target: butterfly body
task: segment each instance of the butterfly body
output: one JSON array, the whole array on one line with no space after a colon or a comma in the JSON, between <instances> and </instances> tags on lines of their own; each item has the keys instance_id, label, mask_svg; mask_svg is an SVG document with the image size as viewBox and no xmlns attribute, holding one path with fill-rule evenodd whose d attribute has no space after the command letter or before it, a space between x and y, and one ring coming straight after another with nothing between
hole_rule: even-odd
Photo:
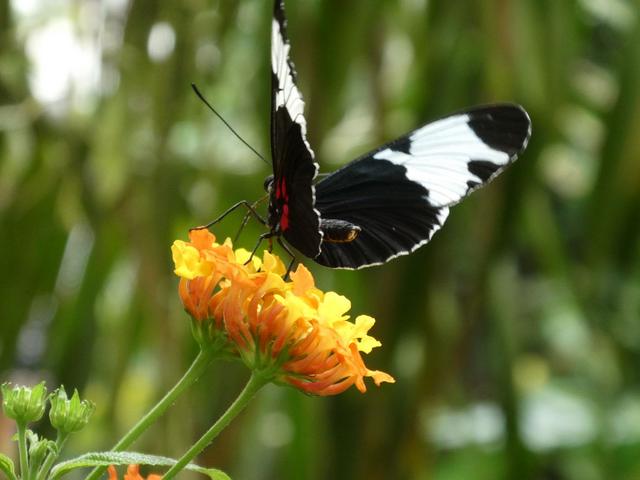
<instances>
[{"instance_id":1,"label":"butterfly body","mask_svg":"<svg viewBox=\"0 0 640 480\"><path fill-rule=\"evenodd\" d=\"M271 141L273 173L264 183L269 196L268 236L282 237L304 255L323 265L334 268L356 269L384 263L398 256L409 254L429 241L446 220L450 208L475 190L491 181L525 149L531 133L530 119L522 107L510 103L475 107L425 125L353 161L316 182L319 167L306 137L306 121L304 117L304 103L295 82L295 70L289 57L290 45L287 37L283 0L275 0L272 33L271 58L272 78Z\"/></svg>"}]
</instances>

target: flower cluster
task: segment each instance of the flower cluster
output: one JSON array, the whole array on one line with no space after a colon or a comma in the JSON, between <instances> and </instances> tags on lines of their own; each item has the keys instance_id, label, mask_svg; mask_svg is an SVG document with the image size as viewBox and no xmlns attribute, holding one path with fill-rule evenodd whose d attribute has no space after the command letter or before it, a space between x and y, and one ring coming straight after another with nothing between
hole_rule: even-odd
<instances>
[{"instance_id":1,"label":"flower cluster","mask_svg":"<svg viewBox=\"0 0 640 480\"><path fill-rule=\"evenodd\" d=\"M316 287L311 273L301 264L291 275L291 281L284 280L285 268L278 256L265 252L263 259L254 256L249 263L250 254L245 249L234 250L229 239L222 244L216 243L214 235L204 228L190 231L190 242L175 241L172 248L176 274L180 277L179 291L184 307L193 319L194 331L199 342L221 342L233 353L239 355L248 367L279 383L289 384L305 392L320 395L332 395L342 392L354 384L362 392L366 391L364 377L371 377L377 386L384 382L394 382L393 378L384 372L368 370L362 360L361 353L367 353L381 344L367 333L374 323L374 318L362 315L351 322L346 314L351 306L348 299L333 292L323 292Z\"/></svg>"}]
</instances>

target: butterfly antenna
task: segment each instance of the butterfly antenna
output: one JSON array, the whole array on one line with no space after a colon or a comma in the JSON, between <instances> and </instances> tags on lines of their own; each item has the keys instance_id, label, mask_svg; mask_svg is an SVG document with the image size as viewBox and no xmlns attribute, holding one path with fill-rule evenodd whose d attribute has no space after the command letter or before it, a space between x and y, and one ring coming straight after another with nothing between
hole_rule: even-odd
<instances>
[{"instance_id":1,"label":"butterfly antenna","mask_svg":"<svg viewBox=\"0 0 640 480\"><path fill-rule=\"evenodd\" d=\"M216 111L204 97L198 89L196 85L192 82L191 86L194 91L199 98L229 129L234 135L256 155L263 161L268 164L264 157L258 152L236 132L226 120Z\"/></svg>"}]
</instances>

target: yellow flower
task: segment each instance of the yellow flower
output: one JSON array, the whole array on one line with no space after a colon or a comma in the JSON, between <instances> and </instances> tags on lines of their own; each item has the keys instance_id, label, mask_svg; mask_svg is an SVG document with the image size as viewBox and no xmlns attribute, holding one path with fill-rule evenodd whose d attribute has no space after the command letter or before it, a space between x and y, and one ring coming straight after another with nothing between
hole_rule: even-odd
<instances>
[{"instance_id":1,"label":"yellow flower","mask_svg":"<svg viewBox=\"0 0 640 480\"><path fill-rule=\"evenodd\" d=\"M347 314L351 306L349 299L334 292L325 293L316 287L311 273L301 264L291 275L291 281L284 280L285 266L277 256L265 252L263 260L255 257L246 265L250 254L245 250L234 251L229 240L220 245L215 242L215 236L206 230L190 231L190 242L176 241L172 247L176 274L181 277L179 291L183 304L196 323L209 325L209 334L198 338L211 338L213 329L218 336L222 335L249 368L260 372L279 384L289 384L305 392L320 395L335 395L354 385L362 392L366 391L364 377L371 377L377 386L384 382L394 382L393 378L384 372L369 370L362 360L361 353L368 353L381 343L367 334L375 320L368 316L358 316L353 323Z\"/></svg>"},{"instance_id":2,"label":"yellow flower","mask_svg":"<svg viewBox=\"0 0 640 480\"><path fill-rule=\"evenodd\" d=\"M146 480L139 473L139 465L129 465L126 473L123 478L123 480ZM115 467L112 465L108 467L108 480L118 480L118 476ZM146 479L147 480L161 480L163 476L155 474L149 474Z\"/></svg>"}]
</instances>

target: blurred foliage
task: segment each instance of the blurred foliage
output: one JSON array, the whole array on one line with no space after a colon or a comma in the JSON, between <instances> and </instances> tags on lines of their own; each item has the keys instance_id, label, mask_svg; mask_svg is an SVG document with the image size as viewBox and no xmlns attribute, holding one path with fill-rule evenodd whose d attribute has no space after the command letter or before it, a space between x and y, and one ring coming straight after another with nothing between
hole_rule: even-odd
<instances>
[{"instance_id":1,"label":"blurred foliage","mask_svg":"<svg viewBox=\"0 0 640 480\"><path fill-rule=\"evenodd\" d=\"M437 117L479 102L512 101L525 105L533 120L533 138L524 156L500 178L454 210L446 226L427 247L387 265L358 272L332 271L311 265L321 287L349 295L356 313L369 313L378 319L373 334L384 342L367 362L396 376L398 382L361 395L354 390L335 398L311 398L286 388L268 388L200 459L200 464L221 468L237 479L640 479L640 220L640 10L636 0L488 0L483 2L432 0L288 0L289 31L309 124L309 136L323 170L329 171L370 148ZM269 168L249 152L192 94L189 84L194 81L234 127L261 152L268 153L270 1L190 0L180 2L52 0L33 2L0 0L0 270L7 275L0 289L0 378L78 388L99 405L92 427L71 445L72 451L105 449L176 380L197 352L176 292L168 246L191 226L207 222L237 200L259 198ZM135 448L153 454L178 455L219 416L248 376L240 365L217 365ZM217 236L233 235L240 217L227 220L216 230ZM240 240L250 248L261 228L251 224ZM12 433L0 417L0 447L7 448Z\"/></svg>"}]
</instances>

